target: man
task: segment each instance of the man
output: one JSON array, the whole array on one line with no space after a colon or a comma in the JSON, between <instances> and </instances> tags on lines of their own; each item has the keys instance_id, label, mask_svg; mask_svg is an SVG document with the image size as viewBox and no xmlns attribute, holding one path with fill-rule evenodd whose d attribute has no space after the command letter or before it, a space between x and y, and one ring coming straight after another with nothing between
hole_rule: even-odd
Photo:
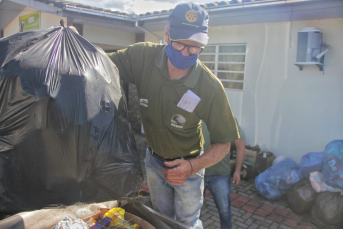
<instances>
[{"instance_id":1,"label":"man","mask_svg":"<svg viewBox=\"0 0 343 229\"><path fill-rule=\"evenodd\" d=\"M132 45L125 49L109 55L118 68L121 78L132 83L136 84L140 103L140 113L147 141L149 145L145 161L147 177L153 208L161 213L195 228L202 228L202 224L199 218L203 200L204 169L218 162L229 152L230 142L240 137L224 90L219 80L197 58L208 41L208 13L198 5L191 3L183 3L176 6L169 16L169 27L165 31L165 39L167 45L148 43L140 43ZM213 144L202 154L203 138L201 127L201 121L207 123Z\"/></svg>"},{"instance_id":2,"label":"man","mask_svg":"<svg viewBox=\"0 0 343 229\"><path fill-rule=\"evenodd\" d=\"M231 181L230 158L230 154L227 154L221 161L205 170L205 189L208 188L212 194L219 213L220 219L220 225L221 229L232 229L231 200L230 196L231 192ZM236 162L235 171L233 175L233 180L232 185L237 186L240 181L240 173L244 158L245 152L245 144L243 138L240 138L236 140L235 139L234 143L236 147ZM210 145L209 140L210 139L208 131L205 124L203 126L203 130L205 139L204 150Z\"/></svg>"}]
</instances>

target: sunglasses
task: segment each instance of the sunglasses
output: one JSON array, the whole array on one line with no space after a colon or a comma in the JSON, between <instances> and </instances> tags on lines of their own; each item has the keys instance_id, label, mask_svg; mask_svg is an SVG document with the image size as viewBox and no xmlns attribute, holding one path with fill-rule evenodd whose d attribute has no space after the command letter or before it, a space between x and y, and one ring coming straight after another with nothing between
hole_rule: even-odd
<instances>
[{"instance_id":1,"label":"sunglasses","mask_svg":"<svg viewBox=\"0 0 343 229\"><path fill-rule=\"evenodd\" d=\"M178 41L173 40L169 38L170 42L171 40L171 45L173 49L180 52L184 50L187 46L188 52L191 55L198 55L203 51L204 47L200 47L191 45L187 45Z\"/></svg>"}]
</instances>

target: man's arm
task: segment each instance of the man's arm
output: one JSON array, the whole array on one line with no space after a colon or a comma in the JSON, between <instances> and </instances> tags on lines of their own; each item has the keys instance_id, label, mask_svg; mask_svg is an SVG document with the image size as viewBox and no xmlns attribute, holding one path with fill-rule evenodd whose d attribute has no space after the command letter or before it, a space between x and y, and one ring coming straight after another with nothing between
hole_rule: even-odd
<instances>
[{"instance_id":1,"label":"man's arm","mask_svg":"<svg viewBox=\"0 0 343 229\"><path fill-rule=\"evenodd\" d=\"M224 158L227 153L229 152L230 148L230 143L216 143L207 148L203 155L196 159L188 160L183 160L181 159L173 161L168 162L164 162L165 166L172 168L170 169L162 169L165 175L165 179L170 183L174 185L180 185L184 183L190 175L195 174L200 170L211 166L217 163Z\"/></svg>"},{"instance_id":2,"label":"man's arm","mask_svg":"<svg viewBox=\"0 0 343 229\"><path fill-rule=\"evenodd\" d=\"M245 154L245 144L243 138L238 138L240 139L235 140L236 150L236 166L235 171L233 175L233 186L237 186L239 184L240 180L240 173L244 158Z\"/></svg>"}]
</instances>

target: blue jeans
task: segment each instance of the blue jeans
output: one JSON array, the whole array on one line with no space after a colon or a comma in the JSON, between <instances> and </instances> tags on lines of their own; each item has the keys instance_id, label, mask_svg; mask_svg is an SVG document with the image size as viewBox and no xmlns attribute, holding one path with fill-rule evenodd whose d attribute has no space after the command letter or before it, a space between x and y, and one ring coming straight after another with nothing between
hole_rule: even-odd
<instances>
[{"instance_id":1,"label":"blue jeans","mask_svg":"<svg viewBox=\"0 0 343 229\"><path fill-rule=\"evenodd\" d=\"M213 196L216 205L219 212L221 229L231 229L232 227L231 201L230 195L231 191L231 176L229 175L213 175L209 176L205 176L205 189L208 188L211 192Z\"/></svg>"},{"instance_id":2,"label":"blue jeans","mask_svg":"<svg viewBox=\"0 0 343 229\"><path fill-rule=\"evenodd\" d=\"M165 180L161 168L168 168L163 165L163 160L157 157L152 155L148 148L146 151L145 165L149 190L151 197L152 204L154 209L171 218L197 229L201 229L203 228L201 220L199 218L201 209L203 202L204 180L199 176L195 174L190 176L183 185L172 185ZM200 176L204 176L204 168L198 172Z\"/></svg>"}]
</instances>

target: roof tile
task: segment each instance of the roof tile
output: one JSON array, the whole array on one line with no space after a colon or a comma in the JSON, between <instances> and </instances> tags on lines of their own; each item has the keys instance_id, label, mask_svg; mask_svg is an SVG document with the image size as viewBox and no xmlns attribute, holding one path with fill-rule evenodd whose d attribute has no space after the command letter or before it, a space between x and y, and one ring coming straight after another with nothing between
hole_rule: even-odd
<instances>
[{"instance_id":1,"label":"roof tile","mask_svg":"<svg viewBox=\"0 0 343 229\"><path fill-rule=\"evenodd\" d=\"M116 14L120 16L128 16L133 15L135 14L130 14L130 15L125 12L115 11L113 11L109 9L105 9L97 7L82 4L69 1L57 0L35 0L43 3L51 5L52 4L57 7L61 8L65 8L67 6L76 7L85 9L89 9L97 11L109 13ZM265 1L268 2L268 0L233 0L229 1L225 1L215 2L205 4L201 4L200 6L206 9L210 8L215 7L215 8L228 6L236 4L241 4L255 2L261 2ZM173 10L171 9L167 10L163 10L159 11L147 12L143 14L139 14L140 17L154 15L165 14L169 13ZM276 0L279 1L283 1L281 0Z\"/></svg>"}]
</instances>

